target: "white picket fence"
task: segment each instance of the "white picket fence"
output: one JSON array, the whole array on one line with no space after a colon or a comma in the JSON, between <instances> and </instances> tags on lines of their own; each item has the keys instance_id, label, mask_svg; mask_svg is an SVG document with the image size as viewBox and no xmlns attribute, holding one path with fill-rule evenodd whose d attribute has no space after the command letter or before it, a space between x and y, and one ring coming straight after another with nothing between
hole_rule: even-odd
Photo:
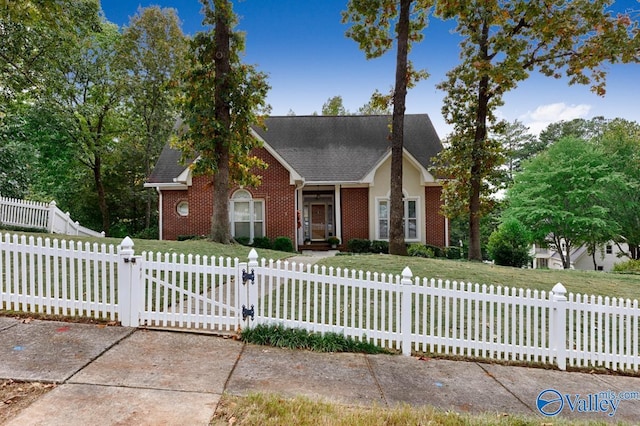
<instances>
[{"instance_id":1,"label":"white picket fence","mask_svg":"<svg viewBox=\"0 0 640 426\"><path fill-rule=\"evenodd\" d=\"M64 213L57 206L55 200L48 203L8 198L0 196L0 225L13 226L37 230L42 230L52 233L79 236L101 237L105 236L104 232L97 232L82 226L78 222L71 219L69 212Z\"/></svg>"},{"instance_id":2,"label":"white picket fence","mask_svg":"<svg viewBox=\"0 0 640 426\"><path fill-rule=\"evenodd\" d=\"M407 267L401 275L381 274L262 259L252 250L246 263L236 259L201 256L151 253L135 254L132 241L127 238L117 247L0 234L0 309L60 315L92 317L121 322L125 326L190 328L224 332L262 324L279 324L321 333L334 332L401 351L406 355L422 352L502 360L525 361L553 364L564 370L567 365L638 371L640 364L640 311L637 301L568 294L560 283L550 292L415 278Z\"/></svg>"}]
</instances>

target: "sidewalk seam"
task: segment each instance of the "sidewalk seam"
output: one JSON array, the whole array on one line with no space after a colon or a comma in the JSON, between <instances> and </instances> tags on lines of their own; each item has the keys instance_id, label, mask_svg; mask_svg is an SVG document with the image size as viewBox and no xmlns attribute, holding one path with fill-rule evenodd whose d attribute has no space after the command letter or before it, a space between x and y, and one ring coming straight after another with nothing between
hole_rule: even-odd
<instances>
[{"instance_id":1,"label":"sidewalk seam","mask_svg":"<svg viewBox=\"0 0 640 426\"><path fill-rule=\"evenodd\" d=\"M228 386L228 384L242 356L247 345L243 340L241 349L237 357L235 362L228 375L223 386L223 388L217 403L215 407L213 416L215 416L222 400L222 398Z\"/></svg>"},{"instance_id":2,"label":"sidewalk seam","mask_svg":"<svg viewBox=\"0 0 640 426\"><path fill-rule=\"evenodd\" d=\"M121 338L116 340L112 344L105 348L99 353L94 357L90 358L88 361L69 376L59 383L65 384L92 363L103 355L112 348L114 347L124 340L128 338L138 330L137 328L131 328L130 332L124 334ZM125 326L121 328L126 328Z\"/></svg>"},{"instance_id":3,"label":"sidewalk seam","mask_svg":"<svg viewBox=\"0 0 640 426\"><path fill-rule=\"evenodd\" d=\"M490 377L517 400L533 413L535 414L536 413L533 409L506 386L500 381L491 373L480 364L482 363L475 362L476 365L480 368Z\"/></svg>"},{"instance_id":4,"label":"sidewalk seam","mask_svg":"<svg viewBox=\"0 0 640 426\"><path fill-rule=\"evenodd\" d=\"M386 396L380 383L374 371L368 356L365 354L362 356L364 356L367 366L374 381L378 389L386 407L389 407L389 404L386 398Z\"/></svg>"}]
</instances>

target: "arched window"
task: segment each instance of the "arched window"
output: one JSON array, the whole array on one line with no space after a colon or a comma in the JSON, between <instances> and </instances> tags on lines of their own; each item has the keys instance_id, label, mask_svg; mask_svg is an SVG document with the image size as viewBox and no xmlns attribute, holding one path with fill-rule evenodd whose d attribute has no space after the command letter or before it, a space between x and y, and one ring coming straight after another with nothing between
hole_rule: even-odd
<instances>
[{"instance_id":1,"label":"arched window","mask_svg":"<svg viewBox=\"0 0 640 426\"><path fill-rule=\"evenodd\" d=\"M248 191L242 189L235 192L232 196L230 202L230 214L231 232L234 238L248 238L249 242L253 242L254 238L259 237L264 237L265 233L264 218L264 204L263 200L253 199L251 195Z\"/></svg>"}]
</instances>

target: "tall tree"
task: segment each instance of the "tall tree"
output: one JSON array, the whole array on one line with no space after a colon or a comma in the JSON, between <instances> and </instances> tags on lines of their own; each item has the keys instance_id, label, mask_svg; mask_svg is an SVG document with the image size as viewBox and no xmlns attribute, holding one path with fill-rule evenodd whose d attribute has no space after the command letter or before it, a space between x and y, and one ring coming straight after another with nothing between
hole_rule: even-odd
<instances>
[{"instance_id":1,"label":"tall tree","mask_svg":"<svg viewBox=\"0 0 640 426\"><path fill-rule=\"evenodd\" d=\"M322 115L334 116L343 115L349 115L349 112L344 108L342 96L337 95L328 99L323 105L321 111Z\"/></svg>"},{"instance_id":2,"label":"tall tree","mask_svg":"<svg viewBox=\"0 0 640 426\"><path fill-rule=\"evenodd\" d=\"M622 174L625 178L627 185L622 188L622 192L615 194L614 199L610 206L613 215L621 226L619 235L614 239L618 242L627 242L629 249L627 255L632 259L640 259L640 127L638 123L620 119L615 119L605 126L602 136L596 143L601 147L611 168Z\"/></svg>"},{"instance_id":3,"label":"tall tree","mask_svg":"<svg viewBox=\"0 0 640 426\"><path fill-rule=\"evenodd\" d=\"M186 62L188 42L180 27L180 22L174 9L153 6L138 10L137 14L130 19L129 26L124 29L119 51L122 56L123 66L129 72L125 87L128 104L130 122L124 135L130 156L137 160L132 163L136 166L130 184L137 194L144 190L140 184L148 176L162 148L167 141L178 117L177 106L179 72ZM155 194L147 189L144 193L145 202L144 227L149 229L151 218L152 203Z\"/></svg>"},{"instance_id":4,"label":"tall tree","mask_svg":"<svg viewBox=\"0 0 640 426\"><path fill-rule=\"evenodd\" d=\"M237 19L228 0L202 0L204 16L203 24L214 28L210 31L197 33L192 44L191 64L185 76L183 117L185 127L178 145L186 158L198 155L198 159L193 165L193 173L213 175L213 214L211 228L211 240L228 244L231 240L228 203L230 184L234 182L249 185L260 184L260 177L254 174L255 167L265 167L264 163L249 152L260 143L250 135L251 125L262 125L262 114L268 113L269 108L265 101L268 88L265 74L257 71L253 66L241 63L239 54L244 50L243 34L233 30Z\"/></svg>"},{"instance_id":5,"label":"tall tree","mask_svg":"<svg viewBox=\"0 0 640 426\"><path fill-rule=\"evenodd\" d=\"M414 69L407 57L412 43L421 41L423 37L422 31L426 27L428 15L433 4L433 0L380 0L376 1L358 0L350 0L347 6L347 11L343 13L343 22L352 24L346 35L357 42L368 59L376 58L391 50L396 39L396 68L394 89L390 97L393 107L391 133L391 170L390 193L389 254L407 255L404 225L404 207L402 190L403 180L403 148L405 101L408 88L412 87L419 79L426 78L426 73Z\"/></svg>"},{"instance_id":6,"label":"tall tree","mask_svg":"<svg viewBox=\"0 0 640 426\"><path fill-rule=\"evenodd\" d=\"M481 260L480 233L480 219L490 206L492 199L488 196L495 186L492 182L500 176L494 171L504 163L504 155L490 135L501 133L501 128L494 114L495 108L503 104L502 96L528 77L532 71L538 70L547 76L558 77L564 72L572 83L590 84L596 93L603 95L606 71L602 65L607 62L633 61L636 50L632 42L637 26L628 16L614 16L608 0L550 0L478 1L445 0L437 2L437 14L444 19L457 19L456 32L462 36L461 63L449 72L446 80L438 86L447 92L443 108L446 121L454 126L451 147L443 152L440 163L442 171L456 179L445 184L444 198L447 203L453 203L455 209L449 208L449 212L468 212L470 227L469 260Z\"/></svg>"},{"instance_id":7,"label":"tall tree","mask_svg":"<svg viewBox=\"0 0 640 426\"><path fill-rule=\"evenodd\" d=\"M358 109L358 115L387 115L391 114L391 109L389 105L387 97L381 93L376 89L368 102Z\"/></svg>"},{"instance_id":8,"label":"tall tree","mask_svg":"<svg viewBox=\"0 0 640 426\"><path fill-rule=\"evenodd\" d=\"M43 106L65 123L68 136L79 148L81 153L79 161L91 171L99 210L102 218L102 230L109 235L110 219L104 177L103 160L114 151L118 133L123 126L119 122L121 115L123 71L119 63L116 49L120 34L116 25L104 21L99 30L84 39L68 56L59 58L55 64L51 64L58 72L58 84L49 87L43 101Z\"/></svg>"},{"instance_id":9,"label":"tall tree","mask_svg":"<svg viewBox=\"0 0 640 426\"><path fill-rule=\"evenodd\" d=\"M529 133L529 129L521 122L516 120L512 123L506 123L503 134L496 136L501 145L506 157L506 171L505 182L508 187L513 181L514 174L520 170L521 161L527 158L527 147L537 143L537 139L535 135Z\"/></svg>"},{"instance_id":10,"label":"tall tree","mask_svg":"<svg viewBox=\"0 0 640 426\"><path fill-rule=\"evenodd\" d=\"M593 241L596 237L599 243L607 242L619 233L620 227L612 213L611 206L614 202L612 195L627 187L627 183L623 175L615 171L608 163L603 152L591 143L575 138L566 138L555 143L547 150L524 163L522 172L516 175L515 183L508 193L508 207L504 214L506 218L516 218L530 230L535 241L553 246L560 254L565 270L571 267L571 249Z\"/></svg>"},{"instance_id":11,"label":"tall tree","mask_svg":"<svg viewBox=\"0 0 640 426\"><path fill-rule=\"evenodd\" d=\"M537 152L540 152L555 142L566 137L574 137L590 141L601 137L608 120L601 116L595 117L588 120L581 118L565 121L565 120L549 124L539 135L540 144Z\"/></svg>"},{"instance_id":12,"label":"tall tree","mask_svg":"<svg viewBox=\"0 0 640 426\"><path fill-rule=\"evenodd\" d=\"M52 66L60 56L64 56L78 45L82 39L99 27L99 0L22 1L0 0L0 76L1 96L4 102L0 102L0 111L5 102L13 99L23 91L29 91L34 98L46 87L55 83L55 70Z\"/></svg>"}]
</instances>

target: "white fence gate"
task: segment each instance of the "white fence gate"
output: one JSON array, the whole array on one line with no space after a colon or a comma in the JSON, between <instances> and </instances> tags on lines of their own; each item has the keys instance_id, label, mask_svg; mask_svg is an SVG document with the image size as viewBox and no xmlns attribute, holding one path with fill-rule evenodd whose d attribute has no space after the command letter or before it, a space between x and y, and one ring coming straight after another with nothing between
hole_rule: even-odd
<instances>
[{"instance_id":1,"label":"white fence gate","mask_svg":"<svg viewBox=\"0 0 640 426\"><path fill-rule=\"evenodd\" d=\"M640 311L637 301L568 294L560 283L549 292L414 278L407 267L401 276L337 269L262 259L252 250L247 263L234 259L187 255L145 253L135 256L132 240L125 238L119 247L4 235L0 234L0 309L58 315L92 317L120 322L125 326L169 327L227 332L260 324L277 324L321 333L334 332L397 350L408 356L413 351L483 358L556 364L562 370L569 366L600 366L615 370L638 370L640 363Z\"/></svg>"}]
</instances>

